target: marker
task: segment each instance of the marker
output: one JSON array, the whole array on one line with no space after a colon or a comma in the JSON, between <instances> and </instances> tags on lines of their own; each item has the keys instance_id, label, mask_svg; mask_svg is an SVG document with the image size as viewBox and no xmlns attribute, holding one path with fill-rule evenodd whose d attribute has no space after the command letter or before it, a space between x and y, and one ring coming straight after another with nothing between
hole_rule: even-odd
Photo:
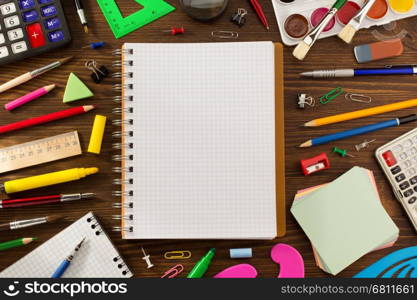
<instances>
[{"instance_id":1,"label":"marker","mask_svg":"<svg viewBox=\"0 0 417 300\"><path fill-rule=\"evenodd\" d=\"M375 131L386 128L397 126L411 122L416 121L417 117L416 113L408 116L397 118L390 120L376 123L360 127L355 128L348 130L336 133L327 135L309 140L300 145L301 148L309 147L323 144L357 135L363 134Z\"/></svg>"},{"instance_id":2,"label":"marker","mask_svg":"<svg viewBox=\"0 0 417 300\"><path fill-rule=\"evenodd\" d=\"M187 278L199 278L203 277L203 276L207 270L215 254L215 248L211 248L206 255L201 258L199 262L196 263L196 264L187 276Z\"/></svg>"},{"instance_id":3,"label":"marker","mask_svg":"<svg viewBox=\"0 0 417 300\"><path fill-rule=\"evenodd\" d=\"M92 168L76 168L50 173L29 177L8 181L1 185L0 184L0 189L5 191L7 193L15 193L47 186L68 182L78 180L87 176L97 173L100 169L94 167Z\"/></svg>"}]
</instances>

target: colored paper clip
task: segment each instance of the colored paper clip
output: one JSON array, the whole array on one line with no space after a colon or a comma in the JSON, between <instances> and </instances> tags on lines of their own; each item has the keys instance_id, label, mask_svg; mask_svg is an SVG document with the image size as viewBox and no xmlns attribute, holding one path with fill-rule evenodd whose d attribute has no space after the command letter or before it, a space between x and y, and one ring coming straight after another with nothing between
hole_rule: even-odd
<instances>
[{"instance_id":1,"label":"colored paper clip","mask_svg":"<svg viewBox=\"0 0 417 300\"><path fill-rule=\"evenodd\" d=\"M371 103L372 101L372 97L365 95L361 94L347 93L345 95L345 99L348 100L350 100L355 102L366 103Z\"/></svg>"},{"instance_id":2,"label":"colored paper clip","mask_svg":"<svg viewBox=\"0 0 417 300\"><path fill-rule=\"evenodd\" d=\"M320 97L320 103L322 104L326 104L333 100L337 97L344 93L344 91L341 87L337 87L326 94Z\"/></svg>"},{"instance_id":3,"label":"colored paper clip","mask_svg":"<svg viewBox=\"0 0 417 300\"><path fill-rule=\"evenodd\" d=\"M179 264L177 264L165 272L163 276L160 277L163 278L173 278L180 274L184 269L183 265Z\"/></svg>"},{"instance_id":4,"label":"colored paper clip","mask_svg":"<svg viewBox=\"0 0 417 300\"><path fill-rule=\"evenodd\" d=\"M178 259L187 259L191 258L191 251L185 250L181 250L177 251L173 251L165 252L164 257L166 259L171 259L169 260Z\"/></svg>"},{"instance_id":5,"label":"colored paper clip","mask_svg":"<svg viewBox=\"0 0 417 300\"><path fill-rule=\"evenodd\" d=\"M237 39L239 36L238 32L230 31L213 31L212 33L211 31L211 36L215 38L230 39Z\"/></svg>"}]
</instances>

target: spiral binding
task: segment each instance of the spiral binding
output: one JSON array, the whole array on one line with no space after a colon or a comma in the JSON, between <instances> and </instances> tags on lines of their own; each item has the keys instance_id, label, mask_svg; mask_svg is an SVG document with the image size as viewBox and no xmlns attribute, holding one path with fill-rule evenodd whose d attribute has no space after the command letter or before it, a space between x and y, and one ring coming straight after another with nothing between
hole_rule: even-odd
<instances>
[{"instance_id":1,"label":"spiral binding","mask_svg":"<svg viewBox=\"0 0 417 300\"><path fill-rule=\"evenodd\" d=\"M111 75L113 78L120 79L123 81L113 86L113 91L117 92L121 92L122 95L118 95L113 98L113 102L122 105L113 109L112 113L118 116L122 116L122 119L117 119L112 121L113 126L121 128L111 134L114 139L121 139L121 142L114 142L111 147L115 150L124 150L119 154L112 155L112 161L117 162L123 162L122 166L116 166L112 168L113 172L118 174L118 178L113 180L113 185L122 187L118 190L112 191L112 196L118 198L118 202L113 203L112 207L116 209L121 209L122 215L117 214L112 216L113 220L121 221L123 225L113 227L113 231L120 232L133 232L134 230L132 221L134 220L133 201L133 189L131 188L134 182L133 173L133 152L134 144L132 139L133 135L133 117L129 117L133 114L133 106L134 96L133 92L134 86L131 79L134 77L134 73L126 69L134 65L133 60L128 60L129 56L134 54L133 49L117 49L112 52L113 55L122 58L119 60L115 60L112 65L117 68L124 68L123 72L117 72Z\"/></svg>"},{"instance_id":2,"label":"spiral binding","mask_svg":"<svg viewBox=\"0 0 417 300\"><path fill-rule=\"evenodd\" d=\"M92 216L88 217L86 221L90 224L91 229L95 231L96 236L101 236L99 235L105 234L102 228L102 227L96 218L97 217ZM126 264L121 256L117 256L113 258L113 262L118 263L117 266L121 271L122 275L125 276L130 273L132 273ZM133 221L133 217L132 215L132 219Z\"/></svg>"}]
</instances>

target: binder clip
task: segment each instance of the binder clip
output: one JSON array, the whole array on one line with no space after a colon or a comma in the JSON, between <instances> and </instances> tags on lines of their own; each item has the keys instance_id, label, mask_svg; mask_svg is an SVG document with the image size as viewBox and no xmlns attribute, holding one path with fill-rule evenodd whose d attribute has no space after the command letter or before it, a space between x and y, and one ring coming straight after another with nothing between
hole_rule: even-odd
<instances>
[{"instance_id":1,"label":"binder clip","mask_svg":"<svg viewBox=\"0 0 417 300\"><path fill-rule=\"evenodd\" d=\"M178 251L173 251L165 252L164 257L164 258L169 260L178 259L186 259L191 258L191 251L185 250L180 250Z\"/></svg>"},{"instance_id":2,"label":"binder clip","mask_svg":"<svg viewBox=\"0 0 417 300\"><path fill-rule=\"evenodd\" d=\"M238 8L238 11L232 15L231 20L231 22L241 27L246 23L246 19L245 16L247 15L248 11L242 8Z\"/></svg>"},{"instance_id":3,"label":"binder clip","mask_svg":"<svg viewBox=\"0 0 417 300\"><path fill-rule=\"evenodd\" d=\"M163 278L173 278L180 274L184 269L183 265L179 264L177 264L165 272L163 276L160 277Z\"/></svg>"},{"instance_id":4,"label":"binder clip","mask_svg":"<svg viewBox=\"0 0 417 300\"><path fill-rule=\"evenodd\" d=\"M298 107L302 109L303 109L307 106L305 105L312 107L315 105L315 101L313 97L310 95L303 93L302 94L298 94Z\"/></svg>"},{"instance_id":5,"label":"binder clip","mask_svg":"<svg viewBox=\"0 0 417 300\"><path fill-rule=\"evenodd\" d=\"M104 78L108 77L109 73L109 70L103 65L99 67L97 67L97 62L94 60L90 60L85 63L85 67L93 72L92 73L90 76L93 80L97 84L101 82Z\"/></svg>"},{"instance_id":6,"label":"binder clip","mask_svg":"<svg viewBox=\"0 0 417 300\"><path fill-rule=\"evenodd\" d=\"M304 175L307 176L322 170L329 169L330 167L330 163L326 153L323 153L319 155L308 159L301 160L301 168Z\"/></svg>"}]
</instances>

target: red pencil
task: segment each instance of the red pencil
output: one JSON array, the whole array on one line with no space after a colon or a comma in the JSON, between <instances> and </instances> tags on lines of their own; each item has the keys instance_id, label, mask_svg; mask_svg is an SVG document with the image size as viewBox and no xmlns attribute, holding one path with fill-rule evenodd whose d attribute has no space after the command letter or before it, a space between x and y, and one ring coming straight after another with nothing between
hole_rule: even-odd
<instances>
[{"instance_id":1,"label":"red pencil","mask_svg":"<svg viewBox=\"0 0 417 300\"><path fill-rule=\"evenodd\" d=\"M266 28L268 31L269 29L269 25L267 19L259 2L257 1L259 0L250 0L251 3L261 21Z\"/></svg>"},{"instance_id":2,"label":"red pencil","mask_svg":"<svg viewBox=\"0 0 417 300\"><path fill-rule=\"evenodd\" d=\"M52 113L45 115L24 120L9 124L0 126L0 134L37 125L53 121L70 117L76 115L80 114L85 113L95 108L95 106L91 105L87 105L85 106L81 106L68 109Z\"/></svg>"}]
</instances>

